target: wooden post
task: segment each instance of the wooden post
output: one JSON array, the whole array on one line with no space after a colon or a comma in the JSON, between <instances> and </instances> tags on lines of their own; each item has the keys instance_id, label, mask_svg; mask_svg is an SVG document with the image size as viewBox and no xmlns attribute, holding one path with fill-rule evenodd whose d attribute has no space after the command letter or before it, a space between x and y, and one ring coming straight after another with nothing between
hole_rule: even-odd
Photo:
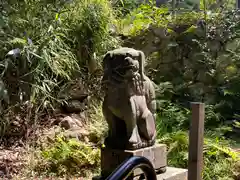
<instances>
[{"instance_id":1,"label":"wooden post","mask_svg":"<svg viewBox=\"0 0 240 180\"><path fill-rule=\"evenodd\" d=\"M192 103L191 102L192 112L192 117L190 129L189 138L189 151L188 170L188 180L202 180L203 162L203 150L204 130L204 118L205 114L204 103L200 103L196 102Z\"/></svg>"},{"instance_id":2,"label":"wooden post","mask_svg":"<svg viewBox=\"0 0 240 180\"><path fill-rule=\"evenodd\" d=\"M236 8L239 9L240 7L240 0L236 0Z\"/></svg>"}]
</instances>

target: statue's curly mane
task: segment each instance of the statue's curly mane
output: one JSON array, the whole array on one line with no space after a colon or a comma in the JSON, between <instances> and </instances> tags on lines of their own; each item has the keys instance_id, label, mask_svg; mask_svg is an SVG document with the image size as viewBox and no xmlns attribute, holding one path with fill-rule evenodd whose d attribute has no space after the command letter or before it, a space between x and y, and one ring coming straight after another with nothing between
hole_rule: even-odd
<instances>
[{"instance_id":1,"label":"statue's curly mane","mask_svg":"<svg viewBox=\"0 0 240 180\"><path fill-rule=\"evenodd\" d=\"M123 89L127 91L124 91L129 93L129 95L143 95L143 82L141 78L139 73L136 73L132 79L122 79L122 81L120 82L114 79L114 77L111 77L112 80L105 83L106 88L107 86L107 91L123 91Z\"/></svg>"},{"instance_id":2,"label":"statue's curly mane","mask_svg":"<svg viewBox=\"0 0 240 180\"><path fill-rule=\"evenodd\" d=\"M105 56L103 61L104 75L102 81L103 86L105 87L105 91L108 92L112 90L116 91L118 88L122 89L118 91L122 91L124 89L128 90L130 94L131 93L136 94L141 94L143 95L142 89L143 89L144 74L143 69L143 65L145 61L145 57L143 53L134 49L130 48L121 48L111 51L109 51ZM126 73L130 73L130 76L126 77Z\"/></svg>"}]
</instances>

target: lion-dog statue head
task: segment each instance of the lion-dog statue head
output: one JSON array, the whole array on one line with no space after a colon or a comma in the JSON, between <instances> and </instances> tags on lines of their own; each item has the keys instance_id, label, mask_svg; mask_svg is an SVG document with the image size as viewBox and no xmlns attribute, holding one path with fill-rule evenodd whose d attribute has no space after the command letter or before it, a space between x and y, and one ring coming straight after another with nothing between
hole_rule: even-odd
<instances>
[{"instance_id":1,"label":"lion-dog statue head","mask_svg":"<svg viewBox=\"0 0 240 180\"><path fill-rule=\"evenodd\" d=\"M108 136L105 140L105 145L113 148L126 149L136 149L153 145L155 142L156 133L155 122L155 114L156 110L155 93L154 87L152 82L144 73L144 67L145 57L143 52L130 48L124 47L107 52L103 60L103 65L104 73L102 83L104 87L105 95L103 105L103 113L109 127Z\"/></svg>"}]
</instances>

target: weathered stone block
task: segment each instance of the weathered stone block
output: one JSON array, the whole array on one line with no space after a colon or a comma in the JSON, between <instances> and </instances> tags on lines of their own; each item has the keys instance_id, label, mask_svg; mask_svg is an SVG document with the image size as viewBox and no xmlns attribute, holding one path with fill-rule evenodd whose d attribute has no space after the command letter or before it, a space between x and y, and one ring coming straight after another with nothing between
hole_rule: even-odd
<instances>
[{"instance_id":1,"label":"weathered stone block","mask_svg":"<svg viewBox=\"0 0 240 180\"><path fill-rule=\"evenodd\" d=\"M158 180L187 180L188 178L187 173L188 173L187 169L176 168L172 167L167 167L166 172L162 174L159 174L157 177Z\"/></svg>"},{"instance_id":2,"label":"weathered stone block","mask_svg":"<svg viewBox=\"0 0 240 180\"><path fill-rule=\"evenodd\" d=\"M119 150L115 149L103 148L101 151L101 175L102 177L106 177L112 173L122 162L131 157L136 156L142 156L148 159L149 159L156 171L160 171L166 167L167 166L167 162L166 145L164 144L155 144L157 145L136 150ZM136 169L132 175L136 176L142 173L141 169Z\"/></svg>"},{"instance_id":3,"label":"weathered stone block","mask_svg":"<svg viewBox=\"0 0 240 180\"><path fill-rule=\"evenodd\" d=\"M171 167L167 167L165 173L159 174L157 176L157 180L187 180L188 178L188 171L187 169L177 168ZM143 180L144 178L139 177L141 176L136 176L138 177L134 177L134 180L141 180L139 179Z\"/></svg>"}]
</instances>

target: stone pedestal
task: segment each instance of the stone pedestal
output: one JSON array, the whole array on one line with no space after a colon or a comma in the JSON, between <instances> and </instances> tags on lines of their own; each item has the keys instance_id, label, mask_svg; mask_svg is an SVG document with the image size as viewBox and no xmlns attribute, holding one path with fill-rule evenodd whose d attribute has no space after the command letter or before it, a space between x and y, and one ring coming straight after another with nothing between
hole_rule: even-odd
<instances>
[{"instance_id":1,"label":"stone pedestal","mask_svg":"<svg viewBox=\"0 0 240 180\"><path fill-rule=\"evenodd\" d=\"M168 167L167 168L165 173L159 174L157 176L157 180L187 180L188 178L188 170L180 168ZM142 178L138 176L133 179L135 180L143 180L146 178Z\"/></svg>"},{"instance_id":2,"label":"stone pedestal","mask_svg":"<svg viewBox=\"0 0 240 180\"><path fill-rule=\"evenodd\" d=\"M148 159L149 159L156 171L160 171L159 174L162 170L164 172L166 168L167 164L167 162L166 145L162 144L156 144L156 145L149 147L136 150L120 150L104 148L101 151L101 174L102 178L109 176L122 162L129 158L133 156L142 156ZM143 172L139 169L136 169L133 174L133 176L137 176L141 174Z\"/></svg>"},{"instance_id":3,"label":"stone pedestal","mask_svg":"<svg viewBox=\"0 0 240 180\"><path fill-rule=\"evenodd\" d=\"M122 162L129 158L133 156L142 156L148 159L149 159L156 171L157 177L158 180L187 180L187 170L185 169L171 167L167 167L167 154L166 149L167 151L166 145L162 144L156 144L156 145L149 147L136 150L121 150L105 148L102 148L101 153L101 176L95 177L94 176L93 180L105 180ZM132 179L133 180L137 180L144 179L142 176L142 172L138 167L133 173L131 177L128 177L128 180Z\"/></svg>"}]
</instances>

